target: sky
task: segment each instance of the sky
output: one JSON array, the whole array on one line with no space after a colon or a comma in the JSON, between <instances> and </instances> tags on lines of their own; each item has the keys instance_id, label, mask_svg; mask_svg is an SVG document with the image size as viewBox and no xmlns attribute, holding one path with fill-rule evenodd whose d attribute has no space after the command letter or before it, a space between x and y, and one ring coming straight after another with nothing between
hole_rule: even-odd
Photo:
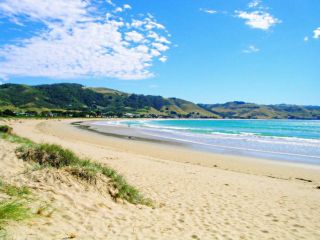
<instances>
[{"instance_id":1,"label":"sky","mask_svg":"<svg viewBox=\"0 0 320 240\"><path fill-rule=\"evenodd\" d=\"M47 84L65 82L79 83L88 86L106 87L132 93L159 95L167 97L178 97L198 103L220 103L237 100L266 104L277 104L281 103L311 105L320 105L320 0L199 0L124 0L0 0L0 83Z\"/></svg>"}]
</instances>

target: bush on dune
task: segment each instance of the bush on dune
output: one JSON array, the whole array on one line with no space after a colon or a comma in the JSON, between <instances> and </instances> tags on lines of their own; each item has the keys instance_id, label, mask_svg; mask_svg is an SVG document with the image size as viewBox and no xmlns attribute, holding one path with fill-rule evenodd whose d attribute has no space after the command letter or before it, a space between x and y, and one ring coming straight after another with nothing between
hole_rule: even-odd
<instances>
[{"instance_id":1,"label":"bush on dune","mask_svg":"<svg viewBox=\"0 0 320 240\"><path fill-rule=\"evenodd\" d=\"M63 168L72 175L78 178L86 181L92 183L96 182L96 179L99 173L110 179L111 186L115 191L110 191L110 195L115 199L122 199L134 204L142 204L152 206L151 200L144 198L140 192L134 187L128 184L126 180L114 170L99 163L92 162L91 160L79 158L75 153L58 145L52 144L37 144L28 139L12 134L12 128L6 125L2 126L0 124L0 137L11 142L20 144L21 146L17 148L16 152L17 156L25 161L27 161L35 163L38 169L49 167L60 169Z\"/></svg>"},{"instance_id":2,"label":"bush on dune","mask_svg":"<svg viewBox=\"0 0 320 240\"><path fill-rule=\"evenodd\" d=\"M0 125L0 132L8 134L11 134L13 129L11 129L13 128L7 125Z\"/></svg>"},{"instance_id":3,"label":"bush on dune","mask_svg":"<svg viewBox=\"0 0 320 240\"><path fill-rule=\"evenodd\" d=\"M74 153L57 145L51 144L39 144L32 146L23 146L17 149L18 157L19 157L26 161L34 161L38 163L43 166L48 167L60 168L71 165L77 162L78 160Z\"/></svg>"},{"instance_id":4,"label":"bush on dune","mask_svg":"<svg viewBox=\"0 0 320 240\"><path fill-rule=\"evenodd\" d=\"M75 155L73 152L58 145L52 144L36 144L32 145L25 145L18 148L16 152L18 157L26 161L34 162L43 167L51 167L59 169L63 168L72 175L77 177L90 183L95 183L99 173L110 179L111 186L115 189L109 192L114 199L122 199L134 204L153 205L149 199L145 199L136 188L128 184L125 179L114 170L98 163L93 162L87 159L82 159Z\"/></svg>"}]
</instances>

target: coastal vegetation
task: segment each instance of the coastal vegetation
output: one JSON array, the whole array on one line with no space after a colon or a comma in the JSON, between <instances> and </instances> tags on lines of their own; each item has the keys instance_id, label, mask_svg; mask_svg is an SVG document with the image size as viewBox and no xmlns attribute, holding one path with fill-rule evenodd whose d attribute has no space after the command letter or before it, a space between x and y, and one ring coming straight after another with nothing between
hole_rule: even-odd
<instances>
[{"instance_id":1,"label":"coastal vegetation","mask_svg":"<svg viewBox=\"0 0 320 240\"><path fill-rule=\"evenodd\" d=\"M90 88L77 84L62 83L58 84L32 86L17 84L6 84L0 85L0 117L89 117L133 117L156 118L194 118L259 119L320 119L320 106L303 106L282 104L276 105L262 105L237 101L220 104L196 104L182 99L174 98L166 98L158 96L130 94L115 90L106 88Z\"/></svg>"},{"instance_id":2,"label":"coastal vegetation","mask_svg":"<svg viewBox=\"0 0 320 240\"><path fill-rule=\"evenodd\" d=\"M31 210L29 206L29 202L27 197L32 193L28 188L24 186L20 187L6 183L0 179L0 238L3 238L7 236L7 231L6 233L5 227L9 222L14 221L20 221L28 218L32 216Z\"/></svg>"},{"instance_id":3,"label":"coastal vegetation","mask_svg":"<svg viewBox=\"0 0 320 240\"><path fill-rule=\"evenodd\" d=\"M184 100L172 98L164 98L160 96L149 96L133 94L129 94L118 91L105 88L88 88L78 84L64 84L59 84L32 86L13 84L4 84L0 86L0 116L14 117L12 116L26 117L113 117L133 116L146 117L216 117L215 114L211 113L195 104Z\"/></svg>"},{"instance_id":4,"label":"coastal vegetation","mask_svg":"<svg viewBox=\"0 0 320 240\"><path fill-rule=\"evenodd\" d=\"M251 103L249 103L238 101L221 104L200 104L199 106L209 111L214 113L222 118L237 119L307 119L320 119L320 106L303 106L283 104L273 105L262 105Z\"/></svg>"},{"instance_id":5,"label":"coastal vegetation","mask_svg":"<svg viewBox=\"0 0 320 240\"><path fill-rule=\"evenodd\" d=\"M11 142L21 144L16 150L16 153L19 158L30 163L34 163L35 169L51 168L60 169L82 180L84 180L90 183L96 183L101 176L108 179L107 188L111 197L115 200L121 199L133 204L141 204L151 206L152 204L152 200L146 198L134 187L127 183L124 177L119 174L114 170L102 164L94 162L89 159L84 159L79 157L73 152L58 145L52 144L37 144L28 139L16 135L11 132L7 134L6 129L11 128L5 125L0 127L0 137ZM14 188L10 191L14 192Z\"/></svg>"}]
</instances>

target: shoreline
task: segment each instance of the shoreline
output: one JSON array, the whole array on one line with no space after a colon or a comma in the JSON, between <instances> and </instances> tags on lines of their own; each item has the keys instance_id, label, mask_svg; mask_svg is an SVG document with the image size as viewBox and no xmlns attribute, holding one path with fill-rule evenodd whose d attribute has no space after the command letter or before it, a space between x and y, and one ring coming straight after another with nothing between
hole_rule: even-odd
<instances>
[{"instance_id":1,"label":"shoreline","mask_svg":"<svg viewBox=\"0 0 320 240\"><path fill-rule=\"evenodd\" d=\"M212 168L216 168L229 171L270 177L290 180L294 180L297 178L310 180L314 183L320 184L320 167L315 165L287 162L276 161L264 158L251 157L226 154L216 153L185 147L181 144L168 144L157 141L148 141L140 140L136 141L125 137L120 138L85 129L81 129L71 124L75 122L87 122L97 121L97 119L90 120L86 119L69 119L67 120L48 120L44 121L38 120L30 120L33 131L36 127L37 132L41 132L46 135L49 133L54 136L61 136L58 138L67 140L71 135L70 139L78 139L86 142L90 144L106 146L112 150L132 154L161 159L166 161L170 161L195 165ZM48 122L48 126L44 127ZM33 136L33 134L25 136ZM60 144L58 140L56 143Z\"/></svg>"},{"instance_id":2,"label":"shoreline","mask_svg":"<svg viewBox=\"0 0 320 240\"><path fill-rule=\"evenodd\" d=\"M78 124L72 124L89 131L95 132L106 136L145 142L164 144L168 146L173 145L195 151L216 154L224 156L240 157L253 159L261 161L270 161L276 163L276 164L302 166L300 167L320 168L320 163L308 161L300 162L302 161L295 161L294 158L299 158L320 159L320 156L305 155L292 153L267 151L256 149L245 148L221 145L216 145L204 143L182 139L156 135L144 128L136 127L127 127L123 125L108 125L90 124L97 121L91 121L76 122ZM113 121L117 122L120 120L106 120L111 122Z\"/></svg>"}]
</instances>

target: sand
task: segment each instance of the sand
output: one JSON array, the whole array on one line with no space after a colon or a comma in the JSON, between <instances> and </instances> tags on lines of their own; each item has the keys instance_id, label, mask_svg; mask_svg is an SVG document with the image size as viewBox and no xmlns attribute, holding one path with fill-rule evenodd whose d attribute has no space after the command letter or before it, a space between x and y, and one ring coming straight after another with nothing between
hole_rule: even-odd
<instances>
[{"instance_id":1,"label":"sand","mask_svg":"<svg viewBox=\"0 0 320 240\"><path fill-rule=\"evenodd\" d=\"M22 223L10 225L8 229L14 239L66 239L71 236L80 239L320 239L320 190L316 188L320 183L320 169L307 166L297 166L266 161L198 152L176 147L171 147L160 144L146 143L108 137L74 127L69 124L74 120L24 120L8 122L20 136L27 137L37 142L57 143L93 160L107 164L125 176L127 180L155 202L155 208L113 202L109 195L93 187L75 180L63 172L46 170L25 173L25 164L14 155L14 145L0 139L0 176L6 180L31 187L37 198L49 203L56 210L49 216L32 219ZM296 178L310 179L311 183Z\"/></svg>"}]
</instances>

